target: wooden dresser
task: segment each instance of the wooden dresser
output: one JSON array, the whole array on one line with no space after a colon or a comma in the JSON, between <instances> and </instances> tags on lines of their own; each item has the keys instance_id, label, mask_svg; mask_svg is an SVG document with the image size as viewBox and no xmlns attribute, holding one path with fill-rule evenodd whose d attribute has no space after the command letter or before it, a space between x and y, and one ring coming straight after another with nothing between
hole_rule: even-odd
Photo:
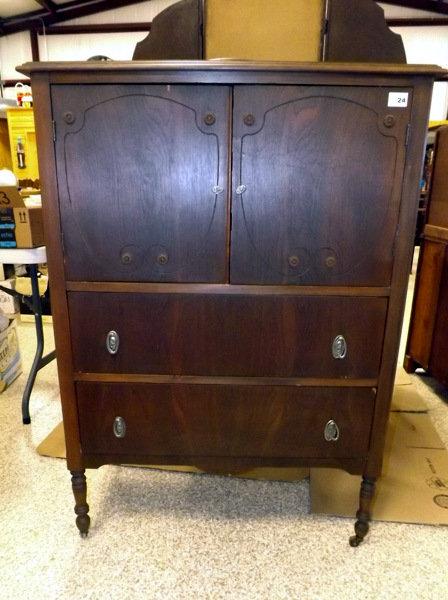
<instances>
[{"instance_id":1,"label":"wooden dresser","mask_svg":"<svg viewBox=\"0 0 448 600\"><path fill-rule=\"evenodd\" d=\"M182 62L32 63L19 69L32 77L44 203L54 323L69 468L72 473L78 528L85 536L89 526L84 469L112 463L194 464L206 469L242 469L257 466L334 466L364 476L352 545L358 545L367 532L375 478L379 477L411 256L428 114L434 78L444 73L438 67L382 65L186 61Z\"/></svg>"}]
</instances>

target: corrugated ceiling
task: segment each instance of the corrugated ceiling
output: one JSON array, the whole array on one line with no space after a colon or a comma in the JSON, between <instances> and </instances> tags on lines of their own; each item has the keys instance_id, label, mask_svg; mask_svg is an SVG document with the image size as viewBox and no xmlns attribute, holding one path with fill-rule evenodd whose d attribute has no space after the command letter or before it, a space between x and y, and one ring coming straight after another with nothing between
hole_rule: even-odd
<instances>
[{"instance_id":1,"label":"corrugated ceiling","mask_svg":"<svg viewBox=\"0 0 448 600\"><path fill-rule=\"evenodd\" d=\"M17 16L40 11L51 13L45 9L66 4L93 5L100 0L80 0L76 2L69 0L0 0L0 21L4 19L9 19ZM430 5L434 7L432 11L439 12L446 14L448 7L448 0L411 0L408 2L400 0L396 4L402 7L407 5L411 9L428 9ZM122 5L133 4L132 0L128 2L123 2ZM389 0L386 4L391 4L394 0ZM381 0L378 1L381 5ZM100 4L104 4L102 1ZM115 8L113 5L111 8Z\"/></svg>"},{"instance_id":2,"label":"corrugated ceiling","mask_svg":"<svg viewBox=\"0 0 448 600\"><path fill-rule=\"evenodd\" d=\"M0 18L6 18L37 11L43 10L45 2L39 2L35 0L0 0ZM70 0L52 0L53 4L60 5L72 1ZM85 1L88 3L88 0Z\"/></svg>"}]
</instances>

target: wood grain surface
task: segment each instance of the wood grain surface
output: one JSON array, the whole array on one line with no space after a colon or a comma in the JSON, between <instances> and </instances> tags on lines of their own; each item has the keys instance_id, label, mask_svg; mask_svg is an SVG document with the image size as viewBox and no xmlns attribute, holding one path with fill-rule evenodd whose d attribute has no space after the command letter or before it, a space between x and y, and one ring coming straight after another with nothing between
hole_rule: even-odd
<instances>
[{"instance_id":1,"label":"wood grain surface","mask_svg":"<svg viewBox=\"0 0 448 600\"><path fill-rule=\"evenodd\" d=\"M83 372L104 372L219 376L286 377L373 378L378 376L388 299L380 298L273 296L213 296L94 293L72 293L68 294L75 370ZM333 340L343 334L347 345L347 357L335 360L332 353ZM111 355L106 348L106 337L109 331L117 331L120 340L117 354Z\"/></svg>"},{"instance_id":2,"label":"wood grain surface","mask_svg":"<svg viewBox=\"0 0 448 600\"><path fill-rule=\"evenodd\" d=\"M388 108L388 90L370 88L239 86L235 88L234 123L231 276L231 283L325 285L349 285L386 286L390 284L405 154L405 138L410 108ZM410 104L412 95L407 89Z\"/></svg>"},{"instance_id":3,"label":"wood grain surface","mask_svg":"<svg viewBox=\"0 0 448 600\"><path fill-rule=\"evenodd\" d=\"M427 222L430 225L439 227L448 228L448 126L443 126L437 132L434 150L435 154L432 174L429 192Z\"/></svg>"},{"instance_id":4,"label":"wood grain surface","mask_svg":"<svg viewBox=\"0 0 448 600\"><path fill-rule=\"evenodd\" d=\"M434 316L434 324L432 338L432 345L429 363L429 372L446 386L448 382L448 254L445 247L445 251L440 271L440 287L435 289L438 291L437 305L432 307Z\"/></svg>"},{"instance_id":5,"label":"wood grain surface","mask_svg":"<svg viewBox=\"0 0 448 600\"><path fill-rule=\"evenodd\" d=\"M77 384L82 446L86 454L128 454L137 453L165 455L259 457L341 457L354 458L364 456L368 450L371 421L375 395L372 389L345 388L333 389L265 387L162 385L98 384L82 382ZM329 443L324 437L325 426L330 419L335 420L340 431L339 440ZM117 438L112 430L116 416L122 417L127 425L124 438Z\"/></svg>"},{"instance_id":6,"label":"wood grain surface","mask_svg":"<svg viewBox=\"0 0 448 600\"><path fill-rule=\"evenodd\" d=\"M433 337L439 302L439 295L446 254L446 244L424 239L421 246L415 292L406 354L421 366L425 368L429 367Z\"/></svg>"},{"instance_id":7,"label":"wood grain surface","mask_svg":"<svg viewBox=\"0 0 448 600\"><path fill-rule=\"evenodd\" d=\"M225 87L159 86L118 86L80 87L68 86L53 90L54 116L57 134L56 150L62 226L64 231L65 266L67 279L127 281L179 281L222 282L227 280L228 194L228 132L229 89Z\"/></svg>"}]
</instances>

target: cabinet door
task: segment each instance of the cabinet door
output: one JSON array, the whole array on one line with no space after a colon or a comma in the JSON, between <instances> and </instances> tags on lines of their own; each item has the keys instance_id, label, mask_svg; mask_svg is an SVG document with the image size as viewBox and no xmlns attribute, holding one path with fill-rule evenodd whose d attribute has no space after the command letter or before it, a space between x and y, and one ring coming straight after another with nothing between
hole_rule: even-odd
<instances>
[{"instance_id":1,"label":"cabinet door","mask_svg":"<svg viewBox=\"0 0 448 600\"><path fill-rule=\"evenodd\" d=\"M72 86L54 86L52 96L57 139L56 146L61 218L63 227L66 274L68 280L222 282L227 279L227 205L229 88L208 86L88 85Z\"/></svg>"},{"instance_id":2,"label":"cabinet door","mask_svg":"<svg viewBox=\"0 0 448 600\"><path fill-rule=\"evenodd\" d=\"M405 155L405 142L411 102L411 90L399 90L407 95L407 106L393 107L388 93L398 90L370 87L240 86L235 89L234 112L234 172L232 208L231 283L386 286L390 284L394 241L396 235Z\"/></svg>"}]
</instances>

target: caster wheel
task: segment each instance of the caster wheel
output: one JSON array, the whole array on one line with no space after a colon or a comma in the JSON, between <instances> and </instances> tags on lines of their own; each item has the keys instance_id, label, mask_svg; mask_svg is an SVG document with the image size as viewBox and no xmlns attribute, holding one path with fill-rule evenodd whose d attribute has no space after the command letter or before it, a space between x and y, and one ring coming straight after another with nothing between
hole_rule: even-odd
<instances>
[{"instance_id":1,"label":"caster wheel","mask_svg":"<svg viewBox=\"0 0 448 600\"><path fill-rule=\"evenodd\" d=\"M31 421L30 417L24 417L22 420L23 424L26 425L30 424L31 422Z\"/></svg>"},{"instance_id":2,"label":"caster wheel","mask_svg":"<svg viewBox=\"0 0 448 600\"><path fill-rule=\"evenodd\" d=\"M80 532L80 537L84 539L88 537L88 532Z\"/></svg>"},{"instance_id":3,"label":"caster wheel","mask_svg":"<svg viewBox=\"0 0 448 600\"><path fill-rule=\"evenodd\" d=\"M362 540L362 539L355 535L355 536L350 537L349 542L350 546L353 547L357 547L361 544Z\"/></svg>"}]
</instances>

